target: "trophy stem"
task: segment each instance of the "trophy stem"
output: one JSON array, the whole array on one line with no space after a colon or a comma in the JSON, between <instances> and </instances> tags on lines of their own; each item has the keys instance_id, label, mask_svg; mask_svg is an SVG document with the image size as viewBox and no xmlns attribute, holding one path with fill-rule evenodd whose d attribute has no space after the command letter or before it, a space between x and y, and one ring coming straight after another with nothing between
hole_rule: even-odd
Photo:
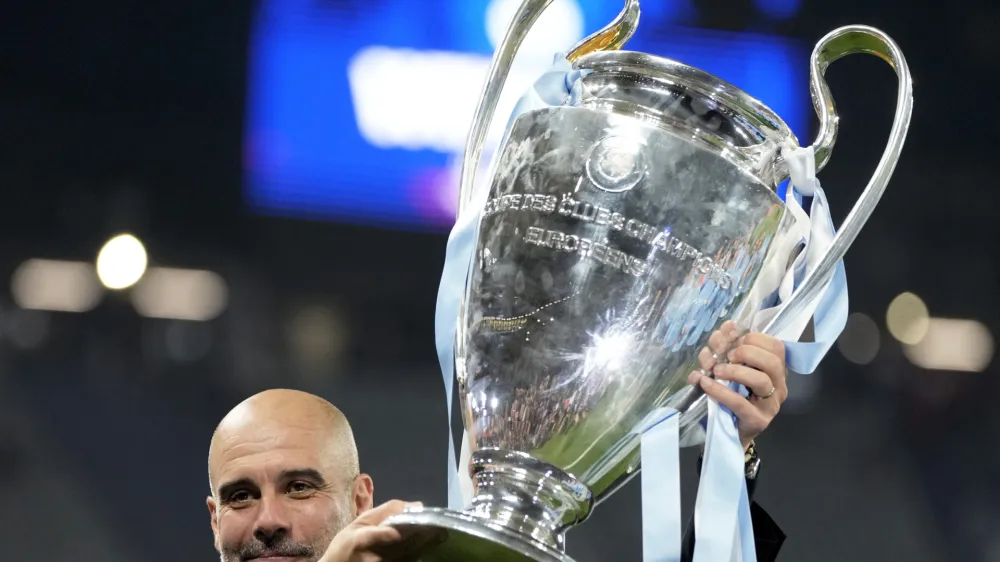
<instances>
[{"instance_id":1,"label":"trophy stem","mask_svg":"<svg viewBox=\"0 0 1000 562\"><path fill-rule=\"evenodd\" d=\"M565 552L565 532L571 527L584 521L589 515L593 506L593 495L587 487L570 475L555 467L523 453L496 449L483 449L472 454L471 471L475 488L475 495L466 513L532 539L560 552Z\"/></svg>"}]
</instances>

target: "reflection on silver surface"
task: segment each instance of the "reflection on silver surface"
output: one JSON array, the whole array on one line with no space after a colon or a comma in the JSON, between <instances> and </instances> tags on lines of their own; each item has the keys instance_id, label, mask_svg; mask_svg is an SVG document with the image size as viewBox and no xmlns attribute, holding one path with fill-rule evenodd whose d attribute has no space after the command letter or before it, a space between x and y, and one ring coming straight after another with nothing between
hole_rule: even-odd
<instances>
[{"instance_id":1,"label":"reflection on silver surface","mask_svg":"<svg viewBox=\"0 0 1000 562\"><path fill-rule=\"evenodd\" d=\"M490 192L490 210L480 222L477 265L471 273L458 339L457 373L476 474L483 474L486 456L521 452L569 475L589 490L590 497L573 509L552 509L542 515L565 526L582 521L596 501L637 466L637 441L629 434L651 410L668 404L684 411L696 393L686 382L709 335L727 318L740 318L762 265L771 258L787 262L792 245L773 242L786 234L792 223L775 191L752 174L752 165L733 166L719 155L662 126L583 107L559 107L530 112L514 122ZM641 177L630 188L609 190L589 178L594 159L606 157L607 138L630 139L614 146L635 152L618 157L617 177L628 178L641 162ZM497 495L485 490L480 476L473 509L493 513ZM486 488L521 488L501 474L490 480ZM542 538L543 542L558 544L559 538Z\"/></svg>"},{"instance_id":2,"label":"reflection on silver surface","mask_svg":"<svg viewBox=\"0 0 1000 562\"><path fill-rule=\"evenodd\" d=\"M489 559L518 559L526 553L538 560L564 560L565 531L586 519L595 505L637 472L639 459L636 425L654 409L666 406L680 410L683 433L703 416L705 396L686 382L712 332L730 318L743 330L774 288L757 282L762 269L783 271L800 247L791 230L793 220L774 188L789 175L780 148L799 144L782 120L750 95L700 70L643 53L601 51L594 42L574 53L574 67L588 70L577 95L563 106L526 112L512 124L497 163L479 225L477 247L458 324L455 364L462 410L472 452L473 501L462 516L446 510L424 510L395 517L389 523L402 528L445 528L454 538L424 561L475 558L478 550L463 551L461 544L493 544ZM899 156L912 109L912 86L906 63L897 46L878 29L852 25L833 32L817 45L812 61L814 103L823 125L817 143L817 166L824 166L835 140L837 116L822 75L830 62L851 53L875 53L893 64L900 78L899 100L890 142L871 182L835 238L833 248L766 329L780 327L821 289L877 204ZM460 197L467 204L486 128L514 51L548 0L525 0L498 52L469 139ZM637 4L630 0L607 47L615 50L634 30Z\"/></svg>"}]
</instances>

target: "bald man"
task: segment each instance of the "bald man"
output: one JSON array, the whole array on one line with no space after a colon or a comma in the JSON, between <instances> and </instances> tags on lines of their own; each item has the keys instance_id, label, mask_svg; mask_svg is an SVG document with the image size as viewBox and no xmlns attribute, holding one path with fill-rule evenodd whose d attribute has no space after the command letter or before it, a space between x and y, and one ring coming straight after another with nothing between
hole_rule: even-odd
<instances>
[{"instance_id":1,"label":"bald man","mask_svg":"<svg viewBox=\"0 0 1000 562\"><path fill-rule=\"evenodd\" d=\"M226 415L214 433L209 452L209 477L212 494L207 500L216 547L223 562L254 560L265 562L384 562L410 559L410 553L421 546L414 540L404 540L395 529L378 526L385 518L402 511L407 504L395 500L373 509L373 482L370 476L360 472L358 454L350 426L342 412L320 397L293 390L269 390L245 400Z\"/></svg>"}]
</instances>

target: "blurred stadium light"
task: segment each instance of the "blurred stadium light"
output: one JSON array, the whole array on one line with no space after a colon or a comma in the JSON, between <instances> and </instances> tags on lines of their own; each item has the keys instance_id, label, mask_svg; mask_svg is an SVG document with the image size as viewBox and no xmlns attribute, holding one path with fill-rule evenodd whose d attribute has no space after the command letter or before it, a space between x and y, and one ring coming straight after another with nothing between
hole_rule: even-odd
<instances>
[{"instance_id":1,"label":"blurred stadium light","mask_svg":"<svg viewBox=\"0 0 1000 562\"><path fill-rule=\"evenodd\" d=\"M130 234L122 234L112 238L106 242L99 252L96 263L97 276L105 287L112 290L119 290L131 287L141 279L146 270L148 258L144 245L137 238Z\"/></svg>"},{"instance_id":2,"label":"blurred stadium light","mask_svg":"<svg viewBox=\"0 0 1000 562\"><path fill-rule=\"evenodd\" d=\"M925 336L915 345L904 345L904 353L911 363L924 369L963 372L982 372L988 367L992 360L994 352L994 339L989 329L982 323L974 320L939 318L930 318Z\"/></svg>"},{"instance_id":3,"label":"blurred stadium light","mask_svg":"<svg viewBox=\"0 0 1000 562\"><path fill-rule=\"evenodd\" d=\"M878 354L880 347L880 337L879 328L872 318L862 313L854 313L849 316L844 330L837 341L838 351L850 362L861 365L866 365L872 362Z\"/></svg>"},{"instance_id":4,"label":"blurred stadium light","mask_svg":"<svg viewBox=\"0 0 1000 562\"><path fill-rule=\"evenodd\" d=\"M890 304L887 310L886 317L887 328L892 336L902 343L912 345L919 343L924 337L929 329L929 309L920 297L910 292L906 292L897 296Z\"/></svg>"},{"instance_id":5,"label":"blurred stadium light","mask_svg":"<svg viewBox=\"0 0 1000 562\"><path fill-rule=\"evenodd\" d=\"M216 318L225 310L228 302L228 290L225 281L217 274L209 271L156 267L149 270L139 284L135 287L130 296L136 311L144 317L196 321L206 321Z\"/></svg>"},{"instance_id":6,"label":"blurred stadium light","mask_svg":"<svg viewBox=\"0 0 1000 562\"><path fill-rule=\"evenodd\" d=\"M15 270L11 282L11 291L14 302L23 309L81 313L91 310L99 304L103 294L103 289L99 281L93 265L86 262L39 259L31 259L24 262Z\"/></svg>"},{"instance_id":7,"label":"blurred stadium light","mask_svg":"<svg viewBox=\"0 0 1000 562\"><path fill-rule=\"evenodd\" d=\"M291 317L287 325L287 338L292 356L301 369L309 373L325 372L335 369L344 361L349 339L349 329L340 307L318 304L311 304L297 309Z\"/></svg>"}]
</instances>

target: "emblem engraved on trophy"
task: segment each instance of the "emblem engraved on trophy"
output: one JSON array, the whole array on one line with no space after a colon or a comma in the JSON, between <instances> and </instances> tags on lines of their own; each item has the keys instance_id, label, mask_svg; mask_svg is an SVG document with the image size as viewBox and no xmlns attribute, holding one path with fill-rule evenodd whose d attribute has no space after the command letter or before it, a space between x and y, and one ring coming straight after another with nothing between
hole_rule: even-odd
<instances>
[{"instance_id":1,"label":"emblem engraved on trophy","mask_svg":"<svg viewBox=\"0 0 1000 562\"><path fill-rule=\"evenodd\" d=\"M475 175L487 131L517 48L550 0L524 0L495 56L467 144L460 191L460 212L477 214L476 248L456 324L455 371L464 423L472 453L470 471L475 492L464 511L425 507L390 518L387 524L412 532L444 532L446 539L421 558L426 562L462 560L573 562L565 552L567 531L584 522L597 505L640 471L638 424L652 411L666 406L679 412L682 433L704 417L706 395L686 381L711 333L728 320L744 326L763 300L760 271L790 263L794 221L777 189L791 175L781 150L800 143L780 117L746 92L698 69L654 55L620 50L638 28L639 2L630 0L616 21L579 44L567 57L579 74L573 95L562 104L526 111L511 122L483 197L473 197ZM814 147L817 171L827 164L836 139L838 116L823 75L831 62L854 53L874 54L891 63L900 78L896 116L887 147L873 177L824 257L763 331L776 330L821 291L879 201L899 157L912 111L912 83L903 54L887 34L864 25L836 29L819 41L811 58L811 91L820 126Z\"/></svg>"},{"instance_id":2,"label":"emblem engraved on trophy","mask_svg":"<svg viewBox=\"0 0 1000 562\"><path fill-rule=\"evenodd\" d=\"M642 180L646 172L644 157L645 148L634 136L622 135L611 135L600 140L595 146L586 163L587 176L594 187L610 193L621 193L632 189Z\"/></svg>"}]
</instances>

